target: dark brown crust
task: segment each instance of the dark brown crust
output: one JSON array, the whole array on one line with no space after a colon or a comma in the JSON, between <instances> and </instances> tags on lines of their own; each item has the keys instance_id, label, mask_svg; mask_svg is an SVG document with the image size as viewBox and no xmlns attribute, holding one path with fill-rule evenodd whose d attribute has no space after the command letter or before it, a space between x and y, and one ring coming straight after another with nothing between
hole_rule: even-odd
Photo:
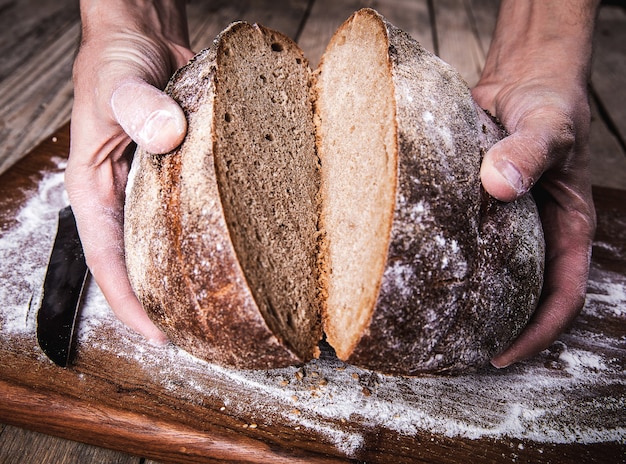
<instances>
[{"instance_id":1,"label":"dark brown crust","mask_svg":"<svg viewBox=\"0 0 626 464\"><path fill-rule=\"evenodd\" d=\"M213 103L216 74L216 58L226 40L239 29L255 27L246 23L234 23L218 37L211 48L200 52L193 60L174 75L166 90L182 107L188 119L188 133L181 147L168 155L158 156L139 150L136 155L135 177L127 199L125 234L128 270L135 292L148 313L176 344L194 355L219 364L241 368L273 368L302 363L267 327L254 300L231 241L218 191L213 156Z\"/></svg>"},{"instance_id":2,"label":"dark brown crust","mask_svg":"<svg viewBox=\"0 0 626 464\"><path fill-rule=\"evenodd\" d=\"M495 201L482 190L479 173L483 153L506 134L474 103L466 84L456 71L423 48L409 36L387 22L372 10L363 10L355 14L375 15L382 22L388 33L390 58L396 95L399 155L398 188L388 256L377 304L368 329L347 361L373 370L408 375L427 372L458 372L485 365L491 357L503 349L519 334L534 310L542 287L544 254L543 234L536 206L529 194L516 202L506 204Z\"/></svg>"},{"instance_id":3,"label":"dark brown crust","mask_svg":"<svg viewBox=\"0 0 626 464\"><path fill-rule=\"evenodd\" d=\"M386 270L382 278L377 304L369 326L347 362L387 373L459 372L483 365L519 333L536 307L542 284L544 251L541 225L531 196L506 205L489 198L480 187L479 168L483 153L505 134L475 103L459 74L370 9L356 13L376 17L388 34L390 61L396 94L399 159L397 193ZM252 26L237 22L216 39L213 47L204 51L174 76L166 90L180 103L189 119L189 134L180 149L161 157L138 151L135 179L127 201L126 240L129 273L135 290L147 311L176 344L193 354L219 364L243 368L273 368L302 362L270 331L260 315L233 248L217 188L213 160L212 109L215 86L216 57L223 40L239 28Z\"/></svg>"}]
</instances>

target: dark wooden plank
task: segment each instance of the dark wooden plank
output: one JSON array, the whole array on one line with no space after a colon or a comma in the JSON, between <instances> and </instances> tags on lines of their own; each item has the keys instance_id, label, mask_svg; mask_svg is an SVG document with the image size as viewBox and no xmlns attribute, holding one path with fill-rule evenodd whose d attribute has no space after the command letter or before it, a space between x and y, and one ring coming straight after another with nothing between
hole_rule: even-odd
<instances>
[{"instance_id":1,"label":"dark wooden plank","mask_svg":"<svg viewBox=\"0 0 626 464\"><path fill-rule=\"evenodd\" d=\"M78 2L70 0L54 1L15 0L4 3L0 21L1 38L0 43L0 104L0 174L24 155L44 138L69 119L72 101L71 69L79 35Z\"/></svg>"},{"instance_id":2,"label":"dark wooden plank","mask_svg":"<svg viewBox=\"0 0 626 464\"><path fill-rule=\"evenodd\" d=\"M591 98L591 116L590 139L589 141L591 154L591 176L593 185L617 188L626 190L626 156L619 141L614 134L608 129L604 120L599 113L597 107L597 103Z\"/></svg>"},{"instance_id":3,"label":"dark wooden plank","mask_svg":"<svg viewBox=\"0 0 626 464\"><path fill-rule=\"evenodd\" d=\"M215 36L233 21L242 20L262 25L279 31L295 39L308 6L308 0L295 0L287 2L279 2L275 0L245 1L240 0L236 1L225 0L209 1L196 0L189 3L187 7L191 42L192 48L196 51L210 46Z\"/></svg>"},{"instance_id":4,"label":"dark wooden plank","mask_svg":"<svg viewBox=\"0 0 626 464\"><path fill-rule=\"evenodd\" d=\"M226 461L292 463L305 462L332 463L338 460L292 449L289 443L283 443L281 448L247 436L241 424L234 431L224 427L196 429L166 417L157 417L144 411L126 409L133 399L143 402L146 398L140 398L144 393L139 385L108 385L109 400L114 398L121 399L125 404L115 406L105 398L80 399L68 393L77 391L72 385L80 384L80 378L75 375L64 375L64 392L43 390L39 393L0 379L0 417L9 418L8 422L34 430L108 448L119 449L132 454L143 454L157 460L168 462L202 463ZM102 381L94 383L88 381L87 387L103 388ZM49 380L48 385L58 391L59 382ZM151 407L163 413L158 402L152 402ZM123 367L137 368L129 365Z\"/></svg>"},{"instance_id":5,"label":"dark wooden plank","mask_svg":"<svg viewBox=\"0 0 626 464\"><path fill-rule=\"evenodd\" d=\"M472 10L467 7L465 0L439 0L433 1L437 35L438 55L445 61L452 65L461 75L471 88L477 83L483 68L486 54L476 27L475 20L470 14ZM484 4L488 7L493 4Z\"/></svg>"},{"instance_id":6,"label":"dark wooden plank","mask_svg":"<svg viewBox=\"0 0 626 464\"><path fill-rule=\"evenodd\" d=\"M466 9L468 13L468 19L475 36L477 37L479 46L482 54L486 57L495 27L500 4L500 0L466 0Z\"/></svg>"},{"instance_id":7,"label":"dark wooden plank","mask_svg":"<svg viewBox=\"0 0 626 464\"><path fill-rule=\"evenodd\" d=\"M313 5L312 9L303 29L298 42L309 61L312 68L316 68L328 42L340 24L352 14L356 10L363 7L368 6L368 2L357 0L336 1L330 0L317 0Z\"/></svg>"},{"instance_id":8,"label":"dark wooden plank","mask_svg":"<svg viewBox=\"0 0 626 464\"><path fill-rule=\"evenodd\" d=\"M140 464L141 459L117 451L96 447L90 447L83 444L9 426L0 434L0 463L15 464L73 464L96 463L125 464Z\"/></svg>"},{"instance_id":9,"label":"dark wooden plank","mask_svg":"<svg viewBox=\"0 0 626 464\"><path fill-rule=\"evenodd\" d=\"M0 29L2 36L0 43L0 82L11 75L16 70L30 61L38 59L42 51L61 36L64 30L74 25L79 17L78 2L71 0L1 0L0 5Z\"/></svg>"},{"instance_id":10,"label":"dark wooden plank","mask_svg":"<svg viewBox=\"0 0 626 464\"><path fill-rule=\"evenodd\" d=\"M626 73L626 8L623 2L621 6L605 4L600 7L594 40L595 44L592 71L592 82L593 88L606 112L606 116L620 141L623 150L626 139L626 94L624 77Z\"/></svg>"}]
</instances>

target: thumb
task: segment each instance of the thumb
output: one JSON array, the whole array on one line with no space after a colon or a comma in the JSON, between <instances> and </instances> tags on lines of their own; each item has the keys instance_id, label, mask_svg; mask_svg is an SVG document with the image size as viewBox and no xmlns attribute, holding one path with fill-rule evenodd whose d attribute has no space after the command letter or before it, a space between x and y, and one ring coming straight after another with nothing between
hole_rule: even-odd
<instances>
[{"instance_id":1,"label":"thumb","mask_svg":"<svg viewBox=\"0 0 626 464\"><path fill-rule=\"evenodd\" d=\"M549 145L540 132L522 129L503 139L491 147L486 154L481 165L481 181L486 191L492 196L501 201L513 201L526 193L546 170L549 159Z\"/></svg>"},{"instance_id":2,"label":"thumb","mask_svg":"<svg viewBox=\"0 0 626 464\"><path fill-rule=\"evenodd\" d=\"M179 105L170 97L158 89L144 82L132 80L124 82L113 92L111 99L111 106L116 120L126 133L141 147L152 153L166 153L180 145L187 131L187 124L185 116Z\"/></svg>"}]
</instances>

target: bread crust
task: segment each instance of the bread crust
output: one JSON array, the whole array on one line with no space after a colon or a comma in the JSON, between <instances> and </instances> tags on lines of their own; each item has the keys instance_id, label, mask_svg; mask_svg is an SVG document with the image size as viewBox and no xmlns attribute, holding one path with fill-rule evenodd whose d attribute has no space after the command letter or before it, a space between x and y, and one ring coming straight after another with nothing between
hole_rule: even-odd
<instances>
[{"instance_id":1,"label":"bread crust","mask_svg":"<svg viewBox=\"0 0 626 464\"><path fill-rule=\"evenodd\" d=\"M488 196L480 184L480 164L485 151L506 135L503 129L473 101L469 89L458 73L372 10L364 8L346 21L373 20L386 45L396 113L389 122L396 132L395 145L387 151L397 163L389 222L384 232L389 241L373 307L367 309L369 319L363 331L349 345L355 349L341 357L347 362L385 373L406 375L446 372L462 372L483 366L521 332L538 302L543 280L544 241L537 209L530 194L513 203L501 203ZM129 178L125 230L128 272L134 289L147 312L177 345L197 356L219 364L240 368L268 369L301 363L313 356L319 332L311 333L311 351L297 354L285 344L285 337L270 330L257 305L232 239L221 198L215 163L215 100L219 53L224 53L223 42L242 28L268 29L237 22L225 30L214 43L173 76L166 90L181 106L188 119L188 134L182 146L167 155L154 155L139 149ZM325 306L333 272L323 214L324 198L320 198L322 209L318 239L319 305ZM341 336L327 312L324 321L326 332ZM315 124L325 124L319 116Z\"/></svg>"},{"instance_id":2,"label":"bread crust","mask_svg":"<svg viewBox=\"0 0 626 464\"><path fill-rule=\"evenodd\" d=\"M125 214L125 241L127 266L132 286L148 314L176 345L196 356L218 364L240 368L268 369L304 362L271 331L260 313L239 261L229 233L216 177L214 153L215 135L214 101L216 89L218 55L225 52L225 42L241 29L261 27L240 22L233 24L217 37L212 46L196 55L189 64L177 71L165 91L179 103L187 118L188 132L183 144L173 152L163 155L154 155L141 149L137 151L129 182ZM270 31L284 40L291 41L281 34ZM318 343L314 340L310 355Z\"/></svg>"},{"instance_id":3,"label":"bread crust","mask_svg":"<svg viewBox=\"0 0 626 464\"><path fill-rule=\"evenodd\" d=\"M544 242L540 219L533 199L529 194L514 202L504 204L492 198L483 190L480 180L480 166L484 153L495 143L506 135L503 129L475 103L465 82L455 70L423 48L407 34L390 24L373 10L360 10L354 16L365 15L376 17L387 32L389 57L395 91L398 153L398 180L387 260L375 309L369 324L347 362L387 373L410 375L421 373L460 372L486 365L493 356L505 348L522 331L537 305L543 282Z\"/></svg>"}]
</instances>

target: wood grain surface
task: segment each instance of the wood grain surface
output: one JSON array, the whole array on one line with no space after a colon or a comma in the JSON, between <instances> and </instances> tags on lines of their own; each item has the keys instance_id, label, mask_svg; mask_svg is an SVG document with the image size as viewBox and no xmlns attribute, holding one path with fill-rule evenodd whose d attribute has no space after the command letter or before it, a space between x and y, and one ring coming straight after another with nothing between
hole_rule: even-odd
<instances>
[{"instance_id":1,"label":"wood grain surface","mask_svg":"<svg viewBox=\"0 0 626 464\"><path fill-rule=\"evenodd\" d=\"M562 347L506 372L492 370L462 378L409 379L386 377L347 366L326 353L321 360L298 368L253 374L218 368L184 354L181 350L152 347L120 324L101 302L98 312L83 315L73 368L61 369L46 359L36 345L34 330L12 332L6 313L0 328L0 419L8 424L167 462L344 462L348 460L387 462L461 462L470 454L478 462L618 462L626 451L626 433L620 413L606 410L612 404L625 404L626 347L620 337L626 330L624 315L598 317L599 306L580 318L572 330L562 338ZM480 437L452 436L425 425L408 434L364 414L342 416L342 408L379 410L381 415L397 401L397 420L421 403L433 403L431 388L440 391L441 415L456 401L471 414L499 416L501 407L509 410L524 399L509 395L500 397L496 390L524 379L552 385L538 391L541 397L562 396L553 405L567 408L570 402L578 405L571 425L603 413L603 419L572 433L583 434L573 440L557 419L554 430L545 430L549 441L504 433ZM62 201L62 193L40 188L51 175L61 175L70 137L66 126L0 177L0 230L7 234L24 224L21 213L33 198L46 202ZM595 248L590 298L594 301L616 286L626 295L626 208L621 191L597 187L595 194L599 212L599 229ZM30 251L21 258L22 271L0 273L3 284L31 307L23 317L28 328L38 301L36 281L19 273L43 275L55 225L54 220L36 235L44 239L27 242ZM611 376L603 378L603 368L597 372L598 381L584 384L569 392L562 382L578 372L577 360L567 369L552 366L572 362L558 356L563 347L599 356L610 369ZM330 406L338 410L336 417L320 414L317 409ZM486 396L479 392L492 382L500 386ZM307 403L309 395L319 395L320 403ZM88 293L83 311L92 304ZM605 437L587 442L585 436ZM580 366L597 369L583 360ZM353 391L346 397L346 387Z\"/></svg>"},{"instance_id":2,"label":"wood grain surface","mask_svg":"<svg viewBox=\"0 0 626 464\"><path fill-rule=\"evenodd\" d=\"M31 337L20 342L4 339L0 346L0 420L46 434L39 434L9 425L0 425L0 463L151 462L132 454L166 462L224 462L238 458L251 462L333 462L349 460L380 462L467 462L469 456L478 462L626 462L623 436L621 442L559 445L487 438L476 440L447 438L436 434L401 436L388 430L371 428L364 434L367 447L350 457L324 433L298 430L293 425L269 431L259 420L243 413L225 414L214 400L200 407L168 392L163 398L159 383L140 376L125 375L142 369L134 360L118 362L119 353L81 350L80 369L67 373L47 365ZM68 122L72 100L71 65L79 40L78 2L71 0L0 0L0 174L0 237L17 224L16 213L46 174L59 169L57 155L66 156L69 142ZM354 9L371 5L460 70L469 83L475 82L488 47L499 1L467 0L461 1L363 0L219 1L192 0L187 3L192 45L195 50L208 46L218 32L233 20L244 19L276 28L297 39L314 67L334 30ZM592 178L595 185L626 189L626 130L624 74L626 51L622 44L626 27L626 11L618 4L602 5L597 26L592 82ZM594 252L594 271L599 283L607 270L623 276L626 250L623 191L595 188L601 223ZM623 318L616 324L600 324L593 318L580 318L578 327L624 334ZM361 426L341 423L335 425L348 437ZM622 399L616 406L624 410L623 391L600 393ZM596 284L592 297L600 301L605 290ZM594 399L577 396L572 403L583 403ZM624 353L613 352L623 367ZM612 415L623 428L626 418ZM87 446L73 440L99 445ZM187 423L187 416L199 417ZM69 439L55 439L47 433ZM26 157L38 143L42 144Z\"/></svg>"}]
</instances>

